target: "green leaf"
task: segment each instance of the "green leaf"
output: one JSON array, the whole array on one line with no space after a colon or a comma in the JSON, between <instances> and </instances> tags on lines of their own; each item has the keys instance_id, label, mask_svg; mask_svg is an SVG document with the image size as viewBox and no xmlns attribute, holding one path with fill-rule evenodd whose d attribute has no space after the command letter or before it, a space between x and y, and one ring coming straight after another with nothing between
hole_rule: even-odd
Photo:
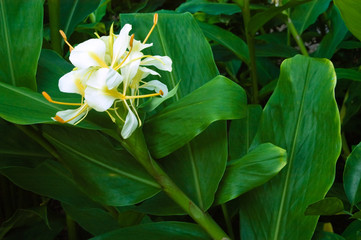
<instances>
[{"instance_id":1,"label":"green leaf","mask_svg":"<svg viewBox=\"0 0 361 240\"><path fill-rule=\"evenodd\" d=\"M337 79L347 79L355 81L361 81L361 72L357 71L357 70L342 68L336 68L335 71L336 71Z\"/></svg>"},{"instance_id":2,"label":"green leaf","mask_svg":"<svg viewBox=\"0 0 361 240\"><path fill-rule=\"evenodd\" d=\"M234 120L231 121L229 133L229 151L230 159L237 159L242 157L247 154L251 143L252 143L253 139L256 134L261 117L262 113L262 107L259 105L247 105L247 114L245 118Z\"/></svg>"},{"instance_id":3,"label":"green leaf","mask_svg":"<svg viewBox=\"0 0 361 240\"><path fill-rule=\"evenodd\" d=\"M280 14L284 11L290 8L309 2L311 0L294 0L289 2L282 6L278 7L273 6L262 12L258 13L251 17L251 18L248 25L248 30L251 35L253 35L265 24L273 18Z\"/></svg>"},{"instance_id":4,"label":"green leaf","mask_svg":"<svg viewBox=\"0 0 361 240\"><path fill-rule=\"evenodd\" d=\"M320 15L326 11L330 4L331 0L313 0L309 2L295 7L292 12L291 14L291 18L294 25L297 31L300 35L311 25L316 22L317 19L319 15Z\"/></svg>"},{"instance_id":5,"label":"green leaf","mask_svg":"<svg viewBox=\"0 0 361 240\"><path fill-rule=\"evenodd\" d=\"M83 129L54 127L46 127L44 135L58 150L64 162L73 175L75 180L82 189L93 199L104 204L115 206L121 206L134 204L139 202L154 195L160 191L158 184L153 179L134 159L129 153L124 150L115 150L110 141L98 132Z\"/></svg>"},{"instance_id":6,"label":"green leaf","mask_svg":"<svg viewBox=\"0 0 361 240\"><path fill-rule=\"evenodd\" d=\"M321 200L317 202L311 204L307 207L305 211L305 215L335 215L342 212L344 210L344 206L342 201L336 197L330 197Z\"/></svg>"},{"instance_id":7,"label":"green leaf","mask_svg":"<svg viewBox=\"0 0 361 240\"><path fill-rule=\"evenodd\" d=\"M338 110L334 95L334 89L336 82L336 76L331 62L326 59L316 59L298 55L284 61L281 66L281 72L277 87L264 108L263 115L259 129L252 146L254 147L262 143L270 142L287 150L288 159L286 167L270 181L258 188L242 196L240 216L242 238L247 239L310 239L316 226L318 216L304 216L304 211L309 204L323 198L331 186L335 176L335 165L340 152L341 143L340 132L340 122Z\"/></svg>"},{"instance_id":8,"label":"green leaf","mask_svg":"<svg viewBox=\"0 0 361 240\"><path fill-rule=\"evenodd\" d=\"M43 15L43 1L41 0L18 1L0 0L0 57L1 61L0 72L0 81L15 86L25 87L36 90L36 83L35 78L37 62L39 57L42 43Z\"/></svg>"},{"instance_id":9,"label":"green leaf","mask_svg":"<svg viewBox=\"0 0 361 240\"><path fill-rule=\"evenodd\" d=\"M359 143L353 150L347 159L344 171L343 182L344 180L344 186L345 192L351 205L354 206L359 203L361 202L361 143Z\"/></svg>"},{"instance_id":10,"label":"green leaf","mask_svg":"<svg viewBox=\"0 0 361 240\"><path fill-rule=\"evenodd\" d=\"M31 224L35 221L37 221L44 220L47 224L48 226L47 219L47 211L46 206L42 206L44 207L40 207L31 209L17 209L13 216L1 224L0 229L0 239L4 239L3 238L11 229L20 227Z\"/></svg>"},{"instance_id":11,"label":"green leaf","mask_svg":"<svg viewBox=\"0 0 361 240\"><path fill-rule=\"evenodd\" d=\"M341 13L342 17L345 22L348 29L361 41L361 30L359 24L361 20L361 6L359 1L357 0L334 0L334 1L336 5L339 9Z\"/></svg>"},{"instance_id":12,"label":"green leaf","mask_svg":"<svg viewBox=\"0 0 361 240\"><path fill-rule=\"evenodd\" d=\"M156 223L151 223L139 225L132 227L123 228L112 232L110 232L90 239L93 240L111 240L115 239L120 240L170 240L168 239L177 240L208 240L210 239L206 233L197 225L189 223L181 222L158 222Z\"/></svg>"},{"instance_id":13,"label":"green leaf","mask_svg":"<svg viewBox=\"0 0 361 240\"><path fill-rule=\"evenodd\" d=\"M212 15L222 15L220 14L229 15L233 15L233 14L241 12L241 10L238 5L234 4L222 3L218 3L203 1L189 1L180 5L176 10L178 12L191 12L189 13L203 12Z\"/></svg>"},{"instance_id":14,"label":"green leaf","mask_svg":"<svg viewBox=\"0 0 361 240\"><path fill-rule=\"evenodd\" d=\"M90 14L94 11L96 10L99 5L100 0L95 0L91 1L85 0L62 0L61 4L60 5L60 27L69 38L71 34L72 34L77 24L78 24L82 21Z\"/></svg>"},{"instance_id":15,"label":"green leaf","mask_svg":"<svg viewBox=\"0 0 361 240\"><path fill-rule=\"evenodd\" d=\"M285 58L292 57L298 53L298 52L296 49L286 45L271 43L273 44L260 44L256 45L256 56L259 57L281 57Z\"/></svg>"},{"instance_id":16,"label":"green leaf","mask_svg":"<svg viewBox=\"0 0 361 240\"><path fill-rule=\"evenodd\" d=\"M183 146L209 126L213 122L220 120L237 119L244 117L246 114L246 95L243 89L233 82L222 76L218 76L211 81L175 103L169 106L150 118L144 126L145 134L150 151L155 158L161 158L168 155Z\"/></svg>"},{"instance_id":17,"label":"green leaf","mask_svg":"<svg viewBox=\"0 0 361 240\"><path fill-rule=\"evenodd\" d=\"M361 222L360 220L356 220L352 222L351 222L345 230L342 235L345 239L350 240L360 240L361 238Z\"/></svg>"},{"instance_id":18,"label":"green leaf","mask_svg":"<svg viewBox=\"0 0 361 240\"><path fill-rule=\"evenodd\" d=\"M317 233L313 236L313 238L311 239L318 240L346 240L343 237L335 233L322 231Z\"/></svg>"},{"instance_id":19,"label":"green leaf","mask_svg":"<svg viewBox=\"0 0 361 240\"><path fill-rule=\"evenodd\" d=\"M221 28L215 25L207 24L202 22L198 22L198 23L206 37L218 43L232 51L237 57L246 63L249 63L250 60L248 48L247 44L240 38L232 33Z\"/></svg>"},{"instance_id":20,"label":"green leaf","mask_svg":"<svg viewBox=\"0 0 361 240\"><path fill-rule=\"evenodd\" d=\"M361 211L359 211L355 213L352 215L352 218L357 219L359 219L360 221L361 217Z\"/></svg>"},{"instance_id":21,"label":"green leaf","mask_svg":"<svg viewBox=\"0 0 361 240\"><path fill-rule=\"evenodd\" d=\"M103 209L99 208L87 208L79 206L75 206L63 203L62 202L62 207L68 215L80 225L84 229L93 235L98 235L118 229L120 226L115 218L108 212Z\"/></svg>"},{"instance_id":22,"label":"green leaf","mask_svg":"<svg viewBox=\"0 0 361 240\"><path fill-rule=\"evenodd\" d=\"M226 170L218 189L215 202L218 204L224 203L236 198L244 193L265 183L277 174L286 164L287 155L285 150L269 143L265 143L258 146L246 155L239 159L228 162Z\"/></svg>"},{"instance_id":23,"label":"green leaf","mask_svg":"<svg viewBox=\"0 0 361 240\"><path fill-rule=\"evenodd\" d=\"M338 46L342 41L345 37L348 31L347 26L346 28L345 24L342 19L339 11L334 5L331 9L330 15L331 25L330 30L322 40L317 50L313 55L315 57L324 57L330 59L331 59L334 54L336 51Z\"/></svg>"}]
</instances>

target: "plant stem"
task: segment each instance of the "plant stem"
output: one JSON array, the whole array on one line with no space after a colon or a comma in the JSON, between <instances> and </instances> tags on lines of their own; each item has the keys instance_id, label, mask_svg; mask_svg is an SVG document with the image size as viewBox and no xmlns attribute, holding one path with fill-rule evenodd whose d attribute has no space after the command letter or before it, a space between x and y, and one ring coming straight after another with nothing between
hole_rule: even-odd
<instances>
[{"instance_id":1,"label":"plant stem","mask_svg":"<svg viewBox=\"0 0 361 240\"><path fill-rule=\"evenodd\" d=\"M76 225L74 221L72 219L67 213L66 216L66 222L68 235L68 239L71 240L77 240L77 236Z\"/></svg>"},{"instance_id":2,"label":"plant stem","mask_svg":"<svg viewBox=\"0 0 361 240\"><path fill-rule=\"evenodd\" d=\"M256 58L255 51L254 36L248 30L248 26L251 18L250 13L249 0L244 0L243 2L242 13L244 22L244 26L246 34L246 39L248 47L250 59L250 61L248 64L249 67L251 72L252 86L252 103L256 104L259 102L258 97L259 93L258 92L258 80L257 73ZM239 3L240 7L242 6Z\"/></svg>"},{"instance_id":3,"label":"plant stem","mask_svg":"<svg viewBox=\"0 0 361 240\"><path fill-rule=\"evenodd\" d=\"M288 15L286 11L284 12L287 16L287 20L286 22L288 29L292 35L294 39L299 47L301 52L304 56L309 56L308 52L304 44L302 39L298 33L290 17L288 17Z\"/></svg>"},{"instance_id":4,"label":"plant stem","mask_svg":"<svg viewBox=\"0 0 361 240\"><path fill-rule=\"evenodd\" d=\"M48 0L49 18L50 32L51 46L53 50L54 50L61 55L62 55L62 46L61 37L59 33L60 27L60 0Z\"/></svg>"},{"instance_id":5,"label":"plant stem","mask_svg":"<svg viewBox=\"0 0 361 240\"><path fill-rule=\"evenodd\" d=\"M137 129L129 139L123 140L121 142L122 144L137 160L147 171L159 184L164 192L175 202L205 230L213 239L218 240L226 240L230 239L227 235L210 216L198 207L170 178L150 155L141 129Z\"/></svg>"},{"instance_id":6,"label":"plant stem","mask_svg":"<svg viewBox=\"0 0 361 240\"><path fill-rule=\"evenodd\" d=\"M228 212L227 205L225 204L221 204L222 211L224 216L227 228L228 234L230 235L231 239L235 239L235 236L233 231L232 222Z\"/></svg>"}]
</instances>

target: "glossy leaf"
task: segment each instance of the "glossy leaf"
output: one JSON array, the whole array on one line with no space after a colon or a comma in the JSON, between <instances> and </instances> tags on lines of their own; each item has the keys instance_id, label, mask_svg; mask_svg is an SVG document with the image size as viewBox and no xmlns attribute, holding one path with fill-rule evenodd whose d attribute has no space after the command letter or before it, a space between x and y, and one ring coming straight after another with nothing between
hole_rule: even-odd
<instances>
[{"instance_id":1,"label":"glossy leaf","mask_svg":"<svg viewBox=\"0 0 361 240\"><path fill-rule=\"evenodd\" d=\"M132 227L124 228L111 232L92 238L90 240L111 240L115 239L122 240L170 240L168 239L177 240L208 240L210 239L206 233L197 225L189 223L179 222L159 222L155 223L151 223L139 225Z\"/></svg>"},{"instance_id":2,"label":"glossy leaf","mask_svg":"<svg viewBox=\"0 0 361 240\"><path fill-rule=\"evenodd\" d=\"M61 4L60 5L60 27L69 38L71 34L72 34L77 24L78 24L82 21L90 14L97 9L97 8L99 4L100 0L95 0L91 1L85 0L62 0Z\"/></svg>"},{"instance_id":3,"label":"glossy leaf","mask_svg":"<svg viewBox=\"0 0 361 240\"><path fill-rule=\"evenodd\" d=\"M198 22L198 23L206 37L218 43L232 51L237 57L246 63L249 63L250 60L249 55L248 47L246 43L240 38L232 33L221 28L215 25L207 24L202 22Z\"/></svg>"},{"instance_id":4,"label":"glossy leaf","mask_svg":"<svg viewBox=\"0 0 361 240\"><path fill-rule=\"evenodd\" d=\"M0 0L0 57L1 61L0 70L0 81L11 85L25 87L36 90L36 83L35 78L37 62L39 57L42 43L43 15L43 1L39 0L20 1Z\"/></svg>"},{"instance_id":5,"label":"glossy leaf","mask_svg":"<svg viewBox=\"0 0 361 240\"><path fill-rule=\"evenodd\" d=\"M345 192L351 205L353 206L361 202L361 143L354 148L352 152L347 159L344 171L344 176L343 176Z\"/></svg>"},{"instance_id":6,"label":"glossy leaf","mask_svg":"<svg viewBox=\"0 0 361 240\"><path fill-rule=\"evenodd\" d=\"M286 164L287 155L285 150L269 143L265 143L258 146L241 158L228 162L226 170L218 189L215 202L218 204L224 203L236 198L244 193L265 183L277 174Z\"/></svg>"},{"instance_id":7,"label":"glossy leaf","mask_svg":"<svg viewBox=\"0 0 361 240\"><path fill-rule=\"evenodd\" d=\"M98 235L118 229L120 226L115 218L108 212L103 209L94 207L94 208L84 208L80 206L74 206L67 204L62 203L62 207L68 215L75 221L84 229L93 235Z\"/></svg>"},{"instance_id":8,"label":"glossy leaf","mask_svg":"<svg viewBox=\"0 0 361 240\"><path fill-rule=\"evenodd\" d=\"M361 41L361 30L359 24L361 20L361 6L359 1L357 0L334 0L334 1L336 5L339 9L341 13L342 17L346 24L348 29Z\"/></svg>"},{"instance_id":9,"label":"glossy leaf","mask_svg":"<svg viewBox=\"0 0 361 240\"><path fill-rule=\"evenodd\" d=\"M339 10L334 6L333 5L330 12L331 28L330 30L322 40L317 50L313 55L315 57L324 57L330 59L331 59L334 54L336 51L337 47L342 41L345 37L348 31L347 26L346 28L345 24L342 19Z\"/></svg>"},{"instance_id":10,"label":"glossy leaf","mask_svg":"<svg viewBox=\"0 0 361 240\"><path fill-rule=\"evenodd\" d=\"M259 129L251 148L263 143L269 142L287 150L288 157L286 166L278 175L262 186L242 196L240 216L242 239L310 239L316 226L318 217L312 216L304 216L304 211L308 205L323 198L331 186L335 175L335 165L340 152L341 141L340 134L340 119L334 96L334 89L336 82L336 76L332 65L327 59L316 59L298 55L284 61L281 66L281 72L277 87L265 107Z\"/></svg>"},{"instance_id":11,"label":"glossy leaf","mask_svg":"<svg viewBox=\"0 0 361 240\"><path fill-rule=\"evenodd\" d=\"M336 74L338 79L347 79L357 81L361 81L361 72L357 71L357 70L342 68L336 68Z\"/></svg>"},{"instance_id":12,"label":"glossy leaf","mask_svg":"<svg viewBox=\"0 0 361 240\"><path fill-rule=\"evenodd\" d=\"M326 198L314 203L310 205L306 208L305 215L335 215L342 212L344 208L343 202L339 199L335 197L329 197L331 198Z\"/></svg>"},{"instance_id":13,"label":"glossy leaf","mask_svg":"<svg viewBox=\"0 0 361 240\"><path fill-rule=\"evenodd\" d=\"M45 131L45 136L58 150L64 162L73 174L75 180L79 185L92 199L108 205L117 206L121 206L134 204L152 196L160 191L158 184L153 179L133 158L130 154L123 150L118 152L105 137L94 131L73 128L47 127ZM72 144L77 141L76 145Z\"/></svg>"},{"instance_id":14,"label":"glossy leaf","mask_svg":"<svg viewBox=\"0 0 361 240\"><path fill-rule=\"evenodd\" d=\"M246 114L246 95L243 89L223 76L218 76L206 84L185 97L169 106L150 118L146 123L144 127L146 137L150 151L155 158L161 158L166 156L183 146L209 126L213 122L220 120L237 119L244 117Z\"/></svg>"},{"instance_id":15,"label":"glossy leaf","mask_svg":"<svg viewBox=\"0 0 361 240\"><path fill-rule=\"evenodd\" d=\"M285 58L292 57L298 53L296 49L286 45L271 43L273 44L262 44L256 45L256 56L259 57L281 57Z\"/></svg>"},{"instance_id":16,"label":"glossy leaf","mask_svg":"<svg viewBox=\"0 0 361 240\"><path fill-rule=\"evenodd\" d=\"M229 151L230 159L237 159L242 157L247 154L250 146L257 131L259 123L261 118L262 112L262 107L259 105L247 105L247 114L245 118L240 119L231 121L229 135Z\"/></svg>"},{"instance_id":17,"label":"glossy leaf","mask_svg":"<svg viewBox=\"0 0 361 240\"><path fill-rule=\"evenodd\" d=\"M313 0L309 2L295 7L292 12L291 14L291 18L294 25L297 31L300 35L311 25L317 20L318 16L325 12L330 4L331 0Z\"/></svg>"},{"instance_id":18,"label":"glossy leaf","mask_svg":"<svg viewBox=\"0 0 361 240\"><path fill-rule=\"evenodd\" d=\"M221 3L217 3L204 1L189 1L180 5L176 10L178 12L191 12L189 13L203 12L212 15L218 15L222 14L227 15L233 15L233 14L241 12L241 10L238 5L234 4Z\"/></svg>"}]
</instances>

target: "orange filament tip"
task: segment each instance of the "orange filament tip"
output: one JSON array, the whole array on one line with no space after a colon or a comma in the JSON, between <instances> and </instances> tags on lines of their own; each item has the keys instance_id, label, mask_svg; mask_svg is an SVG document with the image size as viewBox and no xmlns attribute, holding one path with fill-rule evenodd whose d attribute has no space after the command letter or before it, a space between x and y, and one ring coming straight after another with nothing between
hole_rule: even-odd
<instances>
[{"instance_id":1,"label":"orange filament tip","mask_svg":"<svg viewBox=\"0 0 361 240\"><path fill-rule=\"evenodd\" d=\"M52 100L52 98L44 91L43 90L42 94L46 100L52 103L53 103L61 105L78 106L80 106L83 104L79 103L69 103L56 101Z\"/></svg>"},{"instance_id":2,"label":"orange filament tip","mask_svg":"<svg viewBox=\"0 0 361 240\"><path fill-rule=\"evenodd\" d=\"M133 46L134 34L132 34L130 40L129 44L132 49Z\"/></svg>"},{"instance_id":3,"label":"orange filament tip","mask_svg":"<svg viewBox=\"0 0 361 240\"><path fill-rule=\"evenodd\" d=\"M162 95L163 97L164 93L162 90L161 90L159 91L160 95Z\"/></svg>"},{"instance_id":4,"label":"orange filament tip","mask_svg":"<svg viewBox=\"0 0 361 240\"><path fill-rule=\"evenodd\" d=\"M44 91L43 90L42 94L47 101L52 102L52 100L50 96Z\"/></svg>"},{"instance_id":5,"label":"orange filament tip","mask_svg":"<svg viewBox=\"0 0 361 240\"><path fill-rule=\"evenodd\" d=\"M158 20L158 13L155 13L154 16L153 21L155 26L157 24Z\"/></svg>"},{"instance_id":6,"label":"orange filament tip","mask_svg":"<svg viewBox=\"0 0 361 240\"><path fill-rule=\"evenodd\" d=\"M54 117L54 121L55 119L56 121L64 124L65 123L67 122L62 119L62 118L57 115Z\"/></svg>"},{"instance_id":7,"label":"orange filament tip","mask_svg":"<svg viewBox=\"0 0 361 240\"><path fill-rule=\"evenodd\" d=\"M67 38L65 33L61 30L59 30L59 32L65 41L67 41Z\"/></svg>"}]
</instances>

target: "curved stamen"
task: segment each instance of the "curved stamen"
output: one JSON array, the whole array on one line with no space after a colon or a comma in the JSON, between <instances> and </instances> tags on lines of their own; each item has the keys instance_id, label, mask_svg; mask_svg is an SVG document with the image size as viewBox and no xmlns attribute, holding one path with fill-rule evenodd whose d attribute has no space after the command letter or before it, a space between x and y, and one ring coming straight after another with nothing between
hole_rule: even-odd
<instances>
[{"instance_id":1,"label":"curved stamen","mask_svg":"<svg viewBox=\"0 0 361 240\"><path fill-rule=\"evenodd\" d=\"M147 58L153 58L153 59L158 61L162 63L164 66L165 64L162 60L151 55L143 55L143 56L136 58L135 58L121 66L122 67L123 67L131 63L140 59Z\"/></svg>"},{"instance_id":2,"label":"curved stamen","mask_svg":"<svg viewBox=\"0 0 361 240\"><path fill-rule=\"evenodd\" d=\"M46 100L52 103L58 104L61 105L77 106L81 106L83 104L77 103L69 103L57 101L52 100L50 96L44 91L43 90L42 94Z\"/></svg>"},{"instance_id":3,"label":"curved stamen","mask_svg":"<svg viewBox=\"0 0 361 240\"><path fill-rule=\"evenodd\" d=\"M144 45L150 36L152 32L157 24L158 20L158 15L156 12L154 15L153 21L153 25L146 37L143 42Z\"/></svg>"},{"instance_id":4,"label":"curved stamen","mask_svg":"<svg viewBox=\"0 0 361 240\"><path fill-rule=\"evenodd\" d=\"M124 96L124 99L134 99L145 98L150 97L163 95L164 94L162 90L160 90L159 93L149 94L144 95L132 96Z\"/></svg>"},{"instance_id":5,"label":"curved stamen","mask_svg":"<svg viewBox=\"0 0 361 240\"><path fill-rule=\"evenodd\" d=\"M119 69L129 56L133 48L134 33L133 35L132 33L130 40L129 45L130 43L130 49L128 53L122 61L121 63L117 65L114 69L115 71Z\"/></svg>"},{"instance_id":6,"label":"curved stamen","mask_svg":"<svg viewBox=\"0 0 361 240\"><path fill-rule=\"evenodd\" d=\"M59 30L59 31L61 35L64 40L64 41L69 47L69 51L71 52L74 48L73 47L67 40L66 34L61 30Z\"/></svg>"}]
</instances>

